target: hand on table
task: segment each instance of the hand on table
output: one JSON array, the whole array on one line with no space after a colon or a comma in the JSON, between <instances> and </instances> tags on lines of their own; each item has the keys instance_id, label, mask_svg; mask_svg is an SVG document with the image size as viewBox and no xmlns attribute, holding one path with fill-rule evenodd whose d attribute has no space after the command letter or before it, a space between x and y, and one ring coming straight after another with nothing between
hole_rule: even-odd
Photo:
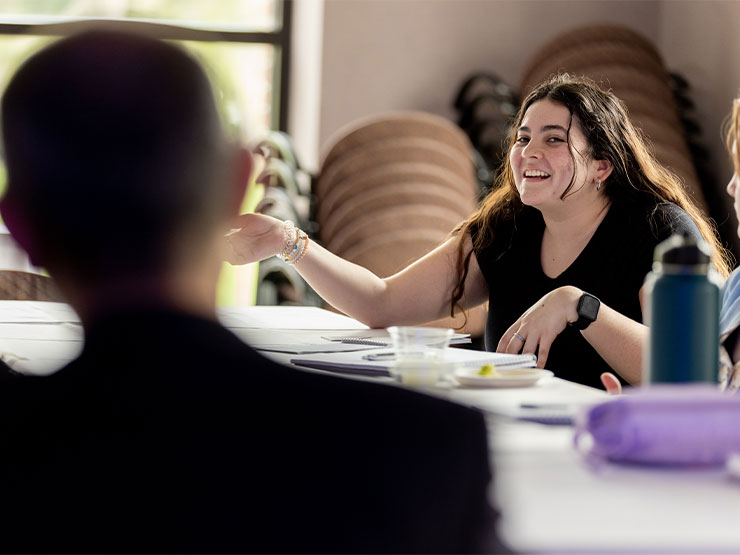
<instances>
[{"instance_id":1,"label":"hand on table","mask_svg":"<svg viewBox=\"0 0 740 555\"><path fill-rule=\"evenodd\" d=\"M538 353L537 368L544 368L549 354L550 347L557 336L561 333L568 323L577 320L578 316L576 307L582 291L576 287L566 286L556 289L545 295L510 326L501 338L497 347L497 352L514 353Z\"/></svg>"},{"instance_id":2,"label":"hand on table","mask_svg":"<svg viewBox=\"0 0 740 555\"><path fill-rule=\"evenodd\" d=\"M285 240L283 233L282 222L278 219L266 215L249 213L237 216L232 224L232 230L224 237L227 243L226 260L233 265L240 265L262 260L281 252L284 246Z\"/></svg>"}]
</instances>

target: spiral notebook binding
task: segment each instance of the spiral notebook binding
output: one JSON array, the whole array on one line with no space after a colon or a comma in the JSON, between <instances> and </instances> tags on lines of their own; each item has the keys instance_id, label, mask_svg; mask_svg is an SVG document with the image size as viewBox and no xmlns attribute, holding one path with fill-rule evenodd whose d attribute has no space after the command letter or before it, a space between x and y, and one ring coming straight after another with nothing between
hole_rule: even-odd
<instances>
[{"instance_id":1,"label":"spiral notebook binding","mask_svg":"<svg viewBox=\"0 0 740 555\"><path fill-rule=\"evenodd\" d=\"M342 343L348 344L363 345L383 347L389 346L391 344L389 342L378 339L372 339L357 337L347 337L338 339Z\"/></svg>"}]
</instances>

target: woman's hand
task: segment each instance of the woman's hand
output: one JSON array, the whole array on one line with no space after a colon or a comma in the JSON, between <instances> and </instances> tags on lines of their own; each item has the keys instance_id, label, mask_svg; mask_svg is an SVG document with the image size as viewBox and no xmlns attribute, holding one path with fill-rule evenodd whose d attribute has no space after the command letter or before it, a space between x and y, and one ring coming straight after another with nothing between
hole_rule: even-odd
<instances>
[{"instance_id":1,"label":"woman's hand","mask_svg":"<svg viewBox=\"0 0 740 555\"><path fill-rule=\"evenodd\" d=\"M570 286L565 286L556 289L547 294L531 307L504 333L497 347L497 352L516 353L538 353L537 368L544 368L553 342L569 322L576 321L578 317L577 310L578 301L582 294L580 289Z\"/></svg>"},{"instance_id":2,"label":"woman's hand","mask_svg":"<svg viewBox=\"0 0 740 555\"><path fill-rule=\"evenodd\" d=\"M232 230L225 237L227 245L225 259L233 265L240 265L258 261L268 258L281 252L285 244L285 238L283 230L283 223L278 219L266 215L248 213L236 217L232 224Z\"/></svg>"}]
</instances>

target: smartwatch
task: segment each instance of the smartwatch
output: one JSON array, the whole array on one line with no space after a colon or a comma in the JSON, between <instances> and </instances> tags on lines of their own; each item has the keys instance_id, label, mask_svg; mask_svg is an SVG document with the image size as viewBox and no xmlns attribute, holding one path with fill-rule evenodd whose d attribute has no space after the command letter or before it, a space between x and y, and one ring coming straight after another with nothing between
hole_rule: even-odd
<instances>
[{"instance_id":1,"label":"smartwatch","mask_svg":"<svg viewBox=\"0 0 740 555\"><path fill-rule=\"evenodd\" d=\"M585 330L592 322L596 321L600 306L600 300L596 297L588 293L584 292L580 298L577 307L578 318L575 322L571 322L568 324L578 330Z\"/></svg>"}]
</instances>

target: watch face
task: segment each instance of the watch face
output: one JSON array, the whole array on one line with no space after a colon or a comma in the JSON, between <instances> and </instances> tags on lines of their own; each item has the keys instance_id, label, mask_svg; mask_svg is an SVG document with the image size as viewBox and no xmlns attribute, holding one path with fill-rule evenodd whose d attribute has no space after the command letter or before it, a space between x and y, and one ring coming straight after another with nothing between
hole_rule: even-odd
<instances>
[{"instance_id":1,"label":"watch face","mask_svg":"<svg viewBox=\"0 0 740 555\"><path fill-rule=\"evenodd\" d=\"M596 298L588 294L584 294L579 301L578 312L579 316L582 316L592 321L596 320L596 319L600 305L600 301Z\"/></svg>"}]
</instances>

